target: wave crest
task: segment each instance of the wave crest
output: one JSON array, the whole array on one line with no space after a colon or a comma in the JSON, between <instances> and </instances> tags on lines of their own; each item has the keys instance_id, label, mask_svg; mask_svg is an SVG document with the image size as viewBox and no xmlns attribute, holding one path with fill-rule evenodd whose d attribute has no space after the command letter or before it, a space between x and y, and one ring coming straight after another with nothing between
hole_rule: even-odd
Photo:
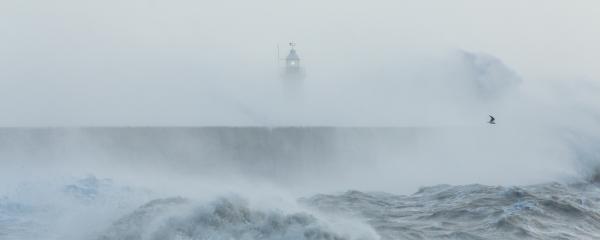
<instances>
[{"instance_id":1,"label":"wave crest","mask_svg":"<svg viewBox=\"0 0 600 240\"><path fill-rule=\"evenodd\" d=\"M295 213L287 214L280 210L255 210L250 208L247 202L240 198L222 198L208 204L199 204L184 198L172 198L155 200L148 203L116 222L99 240L133 240L150 239L154 240L175 239L284 239L329 240L364 239L377 239L373 236L351 236L346 233L340 233L333 230L323 221L308 213Z\"/></svg>"}]
</instances>

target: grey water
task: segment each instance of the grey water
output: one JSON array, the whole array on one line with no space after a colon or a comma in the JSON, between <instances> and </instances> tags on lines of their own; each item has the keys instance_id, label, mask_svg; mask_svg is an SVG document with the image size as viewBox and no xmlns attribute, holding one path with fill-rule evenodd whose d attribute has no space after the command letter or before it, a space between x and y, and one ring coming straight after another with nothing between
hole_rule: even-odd
<instances>
[{"instance_id":1,"label":"grey water","mask_svg":"<svg viewBox=\"0 0 600 240\"><path fill-rule=\"evenodd\" d=\"M540 134L535 130L512 132L507 128L468 127L152 127L118 128L0 128L0 154L9 164L3 169L0 196L0 238L5 239L93 239L101 240L126 239L595 239L600 237L600 188L596 185L594 165L587 165L590 171L579 171L575 162L564 162L561 154L572 153L567 142L573 141L566 133L563 141L534 141ZM579 157L594 155L594 149L578 148Z\"/></svg>"}]
</instances>

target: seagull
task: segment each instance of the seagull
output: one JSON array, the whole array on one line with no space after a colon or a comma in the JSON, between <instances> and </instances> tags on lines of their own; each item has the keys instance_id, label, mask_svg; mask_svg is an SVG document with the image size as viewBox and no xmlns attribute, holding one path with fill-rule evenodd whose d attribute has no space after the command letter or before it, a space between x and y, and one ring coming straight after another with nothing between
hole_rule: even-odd
<instances>
[{"instance_id":1,"label":"seagull","mask_svg":"<svg viewBox=\"0 0 600 240\"><path fill-rule=\"evenodd\" d=\"M495 118L493 116L489 115L490 119L488 123L491 124L497 124L495 122Z\"/></svg>"}]
</instances>

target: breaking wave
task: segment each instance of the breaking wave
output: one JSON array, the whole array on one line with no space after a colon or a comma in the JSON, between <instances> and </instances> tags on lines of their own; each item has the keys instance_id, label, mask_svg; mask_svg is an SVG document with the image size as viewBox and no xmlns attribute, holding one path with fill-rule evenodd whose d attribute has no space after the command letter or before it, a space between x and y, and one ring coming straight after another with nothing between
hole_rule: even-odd
<instances>
[{"instance_id":1,"label":"breaking wave","mask_svg":"<svg viewBox=\"0 0 600 240\"><path fill-rule=\"evenodd\" d=\"M47 182L24 186L14 194L0 198L0 239L12 240L43 239L147 240L170 239L174 240L191 239L292 239L323 240L380 239L372 228L358 220L346 219L311 211L303 207L292 209L254 206L247 199L237 195L222 196L208 201L179 197L157 198L157 194L145 190L119 186L109 179L102 179L91 176L60 186ZM24 195L41 195L42 192L47 198L33 198ZM43 189L53 189L52 193Z\"/></svg>"},{"instance_id":2,"label":"breaking wave","mask_svg":"<svg viewBox=\"0 0 600 240\"><path fill-rule=\"evenodd\" d=\"M206 205L195 205L192 201L181 198L157 199L148 203L116 222L99 240L176 239L305 239L318 240L333 239L337 240L350 239L377 239L373 233L368 232L362 236L353 236L345 232L337 232L329 227L321 220L314 216L307 213L295 213L287 214L279 210L272 210L262 211L250 208L247 202L240 198L222 198Z\"/></svg>"},{"instance_id":3,"label":"breaking wave","mask_svg":"<svg viewBox=\"0 0 600 240\"><path fill-rule=\"evenodd\" d=\"M320 194L297 199L298 208L293 209L259 205L239 195L228 195L206 200L181 197L158 197L155 193L118 186L112 180L89 177L53 189L57 190L56 197L25 201L17 195L0 197L0 238L9 240L20 239L158 240L205 239L309 239L313 240L330 239L489 239L600 239L600 187L595 183L582 182L569 184L553 183L512 187L477 185L441 185L422 188L412 195L396 195L387 193L351 191L339 194ZM40 191L30 187L27 191Z\"/></svg>"},{"instance_id":4,"label":"breaking wave","mask_svg":"<svg viewBox=\"0 0 600 240\"><path fill-rule=\"evenodd\" d=\"M312 240L439 239L600 239L600 196L597 139L592 136L585 138L580 134L565 134L567 141L547 141L543 144L528 144L538 138L526 138L518 131L500 133L501 128L471 130L463 128L278 128L272 129L256 127L222 128L132 128L48 129L0 129L0 155L14 171L2 169L11 181L22 176L26 183L8 183L9 191L0 188L0 240L74 239L109 240L308 239ZM537 184L522 180L549 172L543 167L556 166L557 154L579 160L580 178L559 183ZM454 184L425 187L410 195L389 194L395 189L428 182L415 169L425 169L431 178ZM48 176L55 163L65 172L116 173L109 179L90 176L82 178ZM506 180L516 179L517 184L484 180L492 172ZM480 142L482 138L518 152L509 152ZM455 167L458 163L470 166L470 178L462 179L464 169ZM331 194L338 189L367 189L374 192L359 191ZM313 191L296 191L294 196L285 195L300 185ZM40 171L35 178L21 169ZM455 182L475 182L488 185L466 185ZM119 176L115 171L122 171L126 176ZM334 188L324 187L333 181ZM405 183L406 179L419 183Z\"/></svg>"}]
</instances>

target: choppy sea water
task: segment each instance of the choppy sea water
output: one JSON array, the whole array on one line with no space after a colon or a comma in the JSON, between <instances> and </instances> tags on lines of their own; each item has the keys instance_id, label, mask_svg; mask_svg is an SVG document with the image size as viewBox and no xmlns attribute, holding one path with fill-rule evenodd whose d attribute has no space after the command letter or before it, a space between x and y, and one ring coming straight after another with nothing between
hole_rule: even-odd
<instances>
[{"instance_id":1,"label":"choppy sea water","mask_svg":"<svg viewBox=\"0 0 600 240\"><path fill-rule=\"evenodd\" d=\"M538 136L537 132L527 133L498 129L346 128L257 128L208 127L204 128L99 128L77 129L0 129L0 240L123 240L294 239L535 239L600 239L600 186L594 164L597 160L597 139L589 138L567 144L561 140L522 136ZM589 161L581 178L558 182L533 180L547 184L528 184L532 176L543 176L555 167L562 168L555 160L574 152L574 157ZM491 185L435 185L414 190L424 182L489 182L495 179L511 180L509 184ZM494 144L480 141L491 137ZM414 193L401 195L409 187ZM431 174L423 176L421 169ZM346 189L373 189L356 191Z\"/></svg>"},{"instance_id":2,"label":"choppy sea water","mask_svg":"<svg viewBox=\"0 0 600 240\"><path fill-rule=\"evenodd\" d=\"M19 239L94 239L98 240L218 239L600 239L600 187L591 183L565 184L553 183L516 187L473 185L456 186L442 185L422 188L412 195L396 195L387 193L351 191L335 194L319 194L296 199L297 208L282 208L256 205L242 196L234 194L219 196L209 200L197 200L183 196L163 197L151 192L121 186L107 179L89 177L52 189L59 191L52 198L23 200L23 193L0 199L0 238L8 240ZM30 186L28 192L40 190Z\"/></svg>"},{"instance_id":3,"label":"choppy sea water","mask_svg":"<svg viewBox=\"0 0 600 240\"><path fill-rule=\"evenodd\" d=\"M337 195L317 195L305 200L306 204L327 212L337 212L362 217L375 229L382 239L600 239L600 190L596 185L584 184L565 185L556 183L538 185L517 187L508 187L477 185L456 186L444 185L423 188L414 194L406 196L401 196L383 193L367 193L352 191Z\"/></svg>"}]
</instances>

